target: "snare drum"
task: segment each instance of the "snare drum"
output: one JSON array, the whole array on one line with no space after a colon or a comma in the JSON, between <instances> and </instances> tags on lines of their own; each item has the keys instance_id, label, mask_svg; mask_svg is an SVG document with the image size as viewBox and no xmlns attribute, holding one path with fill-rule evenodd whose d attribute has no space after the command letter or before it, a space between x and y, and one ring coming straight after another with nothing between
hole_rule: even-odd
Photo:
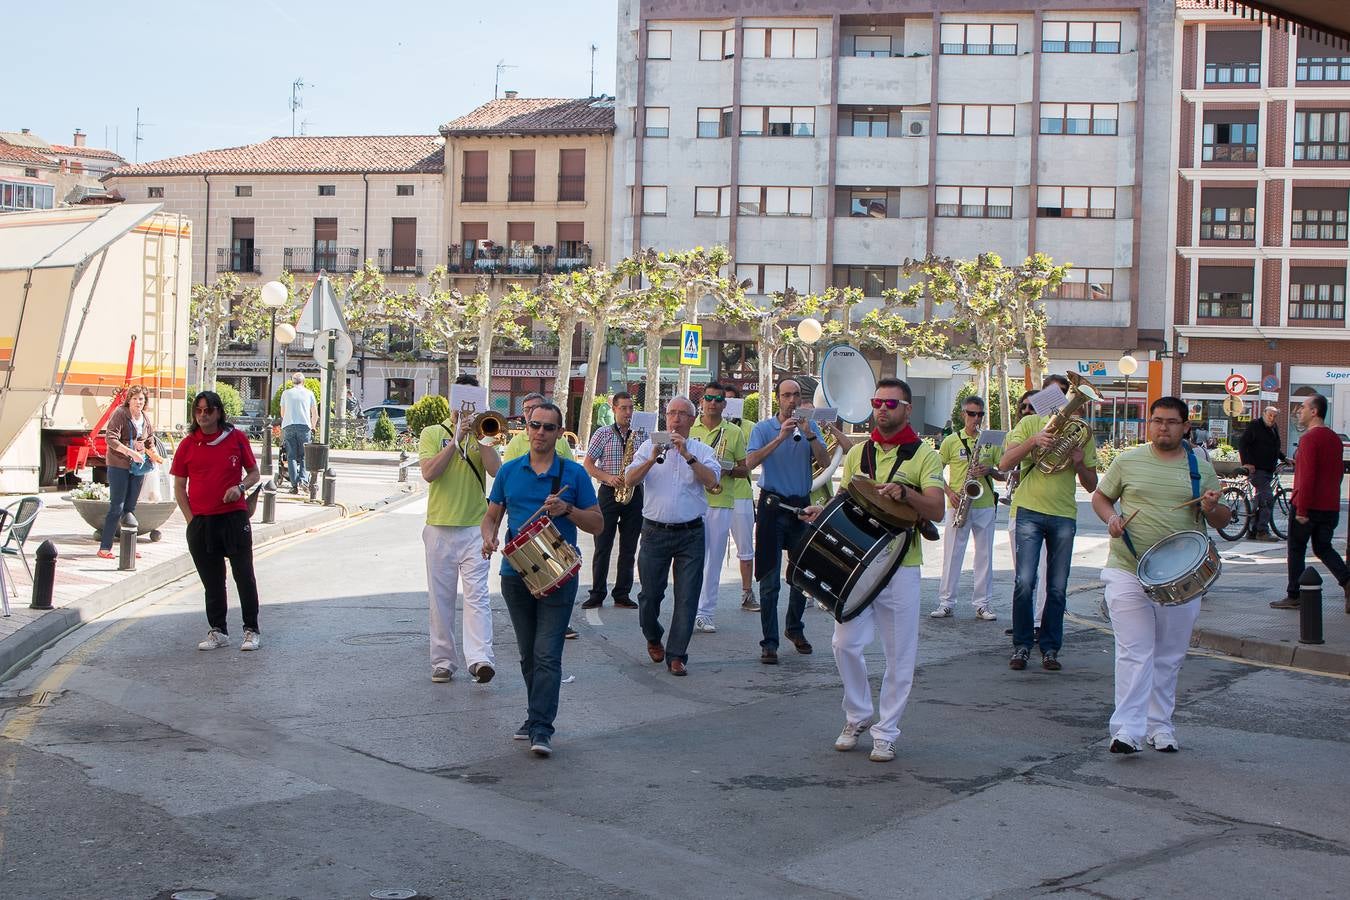
<instances>
[{"instance_id":1,"label":"snare drum","mask_svg":"<svg viewBox=\"0 0 1350 900\"><path fill-rule=\"evenodd\" d=\"M1221 560L1213 540L1200 531L1185 531L1168 536L1145 552L1139 560L1138 578L1146 594L1156 603L1163 606L1181 605L1205 593L1221 573Z\"/></svg>"},{"instance_id":2,"label":"snare drum","mask_svg":"<svg viewBox=\"0 0 1350 900\"><path fill-rule=\"evenodd\" d=\"M901 561L905 538L846 493L835 497L825 506L802 540L789 554L788 581L841 622L855 618L870 604L888 582Z\"/></svg>"},{"instance_id":3,"label":"snare drum","mask_svg":"<svg viewBox=\"0 0 1350 900\"><path fill-rule=\"evenodd\" d=\"M548 516L543 515L531 522L506 545L503 552L507 561L519 574L532 594L539 599L549 595L578 574L581 564L580 555L561 535Z\"/></svg>"}]
</instances>

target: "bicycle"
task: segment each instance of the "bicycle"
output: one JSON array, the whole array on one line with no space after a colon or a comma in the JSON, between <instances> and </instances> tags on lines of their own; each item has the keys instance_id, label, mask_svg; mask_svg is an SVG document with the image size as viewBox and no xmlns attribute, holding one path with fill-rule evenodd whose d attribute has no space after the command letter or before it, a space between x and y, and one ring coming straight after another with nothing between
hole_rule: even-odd
<instances>
[{"instance_id":1,"label":"bicycle","mask_svg":"<svg viewBox=\"0 0 1350 900\"><path fill-rule=\"evenodd\" d=\"M1221 536L1230 541L1241 540L1252 527L1257 500L1255 487L1244 469L1235 474L1221 479L1222 487L1220 502L1232 509L1232 516L1228 524L1218 530ZM1280 475L1290 470L1288 466L1280 466L1273 475L1272 488L1274 496L1271 510L1270 531L1276 537L1282 540L1287 537L1291 508L1288 490L1280 479Z\"/></svg>"}]
</instances>

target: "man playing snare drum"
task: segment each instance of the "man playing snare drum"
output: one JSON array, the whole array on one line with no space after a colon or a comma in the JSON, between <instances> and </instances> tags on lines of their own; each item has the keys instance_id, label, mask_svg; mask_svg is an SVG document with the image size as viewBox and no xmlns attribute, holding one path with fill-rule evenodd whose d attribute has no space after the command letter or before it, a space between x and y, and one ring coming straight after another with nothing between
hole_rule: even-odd
<instances>
[{"instance_id":1,"label":"man playing snare drum","mask_svg":"<svg viewBox=\"0 0 1350 900\"><path fill-rule=\"evenodd\" d=\"M1178 676L1200 608L1199 596L1179 605L1159 605L1146 594L1137 574L1139 558L1158 542L1181 531L1205 531L1206 523L1219 529L1228 523L1232 510L1218 502L1220 483L1210 462L1197 456L1182 440L1188 425L1188 407L1179 397L1162 397L1152 403L1147 424L1150 442L1117 455L1092 497L1093 510L1107 525L1111 537L1110 552L1102 576L1115 639L1115 709L1110 721L1110 753L1129 754L1139 751L1145 741L1157 751L1176 752L1179 748L1172 722Z\"/></svg>"},{"instance_id":2,"label":"man playing snare drum","mask_svg":"<svg viewBox=\"0 0 1350 900\"><path fill-rule=\"evenodd\" d=\"M916 528L908 537L910 543L899 569L870 605L852 620L836 624L831 645L844 687L843 707L847 720L834 745L837 750L848 751L856 747L860 733L870 727L872 740L871 761L893 761L899 725L912 686L915 663L920 605L921 540ZM869 440L853 445L843 461L841 487L846 488L854 475L863 474L880 483L878 490L885 497L908 504L925 520L941 519L946 501L941 458L931 446L921 440L908 425L912 397L908 384L896 378L883 378L878 382L872 400L875 424ZM879 630L886 661L879 701L879 719L874 712L864 651ZM812 521L823 508L814 505L803 511L802 517Z\"/></svg>"}]
</instances>

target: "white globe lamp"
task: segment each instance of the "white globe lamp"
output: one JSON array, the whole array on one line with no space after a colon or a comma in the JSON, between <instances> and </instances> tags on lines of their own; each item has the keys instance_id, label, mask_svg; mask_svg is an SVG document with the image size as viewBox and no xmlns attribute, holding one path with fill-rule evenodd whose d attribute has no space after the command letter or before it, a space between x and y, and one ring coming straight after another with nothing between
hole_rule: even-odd
<instances>
[{"instance_id":1,"label":"white globe lamp","mask_svg":"<svg viewBox=\"0 0 1350 900\"><path fill-rule=\"evenodd\" d=\"M797 334L800 340L809 345L816 343L820 338L822 334L822 328L821 324L817 319L808 317L800 321L797 327Z\"/></svg>"}]
</instances>

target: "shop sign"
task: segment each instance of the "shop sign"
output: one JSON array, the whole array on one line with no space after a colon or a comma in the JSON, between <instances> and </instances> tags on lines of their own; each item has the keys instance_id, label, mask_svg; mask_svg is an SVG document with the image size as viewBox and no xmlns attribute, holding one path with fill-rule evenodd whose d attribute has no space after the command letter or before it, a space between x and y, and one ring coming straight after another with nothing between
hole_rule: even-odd
<instances>
[{"instance_id":1,"label":"shop sign","mask_svg":"<svg viewBox=\"0 0 1350 900\"><path fill-rule=\"evenodd\" d=\"M1319 385L1341 383L1350 383L1350 368L1336 368L1317 366L1292 366L1290 374L1291 383L1306 385Z\"/></svg>"},{"instance_id":2,"label":"shop sign","mask_svg":"<svg viewBox=\"0 0 1350 900\"><path fill-rule=\"evenodd\" d=\"M1107 365L1104 361L1096 360L1091 360L1087 361L1077 361L1077 367L1079 374L1095 377L1104 377L1108 375Z\"/></svg>"}]
</instances>

